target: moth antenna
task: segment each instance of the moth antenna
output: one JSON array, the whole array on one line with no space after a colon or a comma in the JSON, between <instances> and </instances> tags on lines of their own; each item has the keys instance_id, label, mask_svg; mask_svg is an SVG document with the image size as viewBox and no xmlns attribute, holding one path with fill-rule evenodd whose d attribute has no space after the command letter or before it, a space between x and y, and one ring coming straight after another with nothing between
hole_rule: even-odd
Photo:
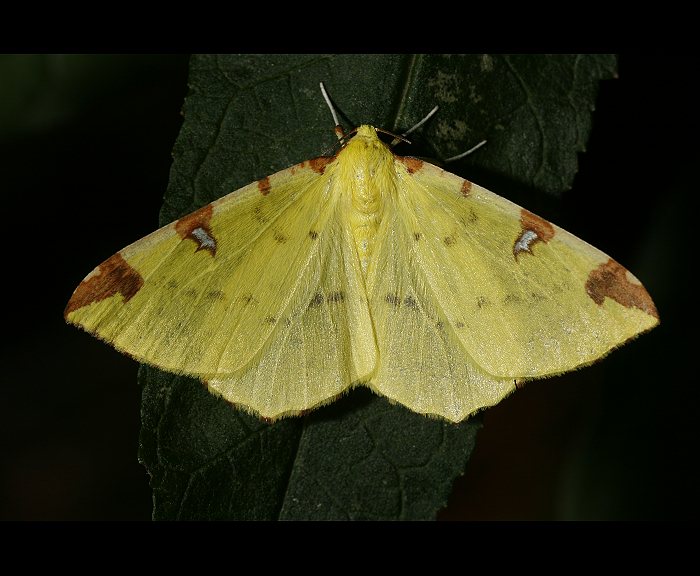
<instances>
[{"instance_id":1,"label":"moth antenna","mask_svg":"<svg viewBox=\"0 0 700 576\"><path fill-rule=\"evenodd\" d=\"M323 82L320 82L320 88L324 99L331 112L335 126L334 131L339 140L342 141L345 137L344 132L340 124L338 117L324 86Z\"/></svg>"},{"instance_id":2,"label":"moth antenna","mask_svg":"<svg viewBox=\"0 0 700 576\"><path fill-rule=\"evenodd\" d=\"M479 143L467 151L452 157L443 160L444 163L455 161L467 156L481 147L486 144L487 140L484 140Z\"/></svg>"},{"instance_id":3,"label":"moth antenna","mask_svg":"<svg viewBox=\"0 0 700 576\"><path fill-rule=\"evenodd\" d=\"M393 137L394 139L391 144L391 147L398 143L402 141L411 145L411 141L404 137L406 134L398 135L384 129L375 127L375 130Z\"/></svg>"},{"instance_id":4,"label":"moth antenna","mask_svg":"<svg viewBox=\"0 0 700 576\"><path fill-rule=\"evenodd\" d=\"M412 127L403 133L401 136L404 137L417 129L427 122L438 110L439 106L436 105L425 117ZM397 136L392 142L391 145L392 147L399 143L403 139Z\"/></svg>"},{"instance_id":5,"label":"moth antenna","mask_svg":"<svg viewBox=\"0 0 700 576\"><path fill-rule=\"evenodd\" d=\"M420 127L424 124L439 110L439 106L436 105L425 117L412 127L402 134L402 136L406 136Z\"/></svg>"}]
</instances>

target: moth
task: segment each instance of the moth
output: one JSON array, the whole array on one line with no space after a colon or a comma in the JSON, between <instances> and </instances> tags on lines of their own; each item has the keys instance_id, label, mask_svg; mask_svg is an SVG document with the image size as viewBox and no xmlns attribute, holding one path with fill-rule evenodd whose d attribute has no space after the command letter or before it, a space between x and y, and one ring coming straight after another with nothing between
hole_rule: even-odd
<instances>
[{"instance_id":1,"label":"moth","mask_svg":"<svg viewBox=\"0 0 700 576\"><path fill-rule=\"evenodd\" d=\"M659 324L659 315L651 298L638 279L611 257L552 223L470 181L417 158L396 155L369 124L342 136L342 148L333 156L312 158L249 184L127 246L96 267L77 287L65 310L65 319L140 361L171 372L200 378L213 393L269 419L295 415L328 402L361 384L416 412L459 422L480 409L496 404L524 381L555 375L593 363L624 343Z\"/></svg>"}]
</instances>

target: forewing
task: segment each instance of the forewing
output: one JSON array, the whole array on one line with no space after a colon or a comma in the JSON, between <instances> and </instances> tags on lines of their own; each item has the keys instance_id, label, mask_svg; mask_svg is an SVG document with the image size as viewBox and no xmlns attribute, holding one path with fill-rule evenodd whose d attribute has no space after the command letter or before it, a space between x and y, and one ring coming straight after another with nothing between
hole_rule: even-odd
<instances>
[{"instance_id":1,"label":"forewing","mask_svg":"<svg viewBox=\"0 0 700 576\"><path fill-rule=\"evenodd\" d=\"M281 319L295 302L311 301L317 290L320 245L337 204L337 195L332 194L332 162L312 161L288 169L245 187L155 232L121 251L94 270L77 289L66 309L67 320L84 328L139 360L173 372L204 376L234 374L251 362L269 342Z\"/></svg>"},{"instance_id":2,"label":"forewing","mask_svg":"<svg viewBox=\"0 0 700 576\"><path fill-rule=\"evenodd\" d=\"M429 288L436 302L466 353L486 372L500 377L525 378L555 374L592 362L626 341L658 324L658 314L647 292L635 277L607 255L565 231L485 189L427 163L397 159L397 173L401 186L397 197L398 211L411 233L416 272Z\"/></svg>"}]
</instances>

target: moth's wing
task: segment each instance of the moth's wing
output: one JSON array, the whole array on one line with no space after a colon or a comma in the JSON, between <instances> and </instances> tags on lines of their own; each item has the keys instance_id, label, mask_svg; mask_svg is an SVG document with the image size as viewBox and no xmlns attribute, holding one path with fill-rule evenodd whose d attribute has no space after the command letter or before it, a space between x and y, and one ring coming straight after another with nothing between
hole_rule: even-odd
<instances>
[{"instance_id":1,"label":"moth's wing","mask_svg":"<svg viewBox=\"0 0 700 576\"><path fill-rule=\"evenodd\" d=\"M420 269L415 246L418 229L408 224L412 219L400 213L404 208L394 198L387 198L386 210L376 240L375 254L368 270L367 291L379 352L379 359L376 371L367 384L376 391L419 413L438 415L455 422L460 421L481 408L496 404L515 388L515 379L494 376L484 371L466 352L426 276L425 271Z\"/></svg>"},{"instance_id":2,"label":"moth's wing","mask_svg":"<svg viewBox=\"0 0 700 576\"><path fill-rule=\"evenodd\" d=\"M484 371L497 377L526 378L557 374L594 361L631 338L658 324L658 314L652 300L638 279L607 255L571 234L481 187L430 164L416 164L396 159L397 175L399 181L398 210L410 232L416 270L465 351Z\"/></svg>"},{"instance_id":3,"label":"moth's wing","mask_svg":"<svg viewBox=\"0 0 700 576\"><path fill-rule=\"evenodd\" d=\"M345 303L349 314L359 322L367 319L366 304L351 285L357 278L340 278L335 270L324 285L318 268L329 254L320 247L333 241L334 228L327 225L336 217L337 199L332 194L334 165L311 161L283 171L245 187L161 229L122 250L93 271L77 289L66 309L66 318L137 359L169 371L207 377L235 374L254 361L284 323L300 321L289 315L302 315L317 293L342 280L348 297ZM324 342L325 331L336 315L326 307L327 318L315 326L305 319L308 337ZM328 341L327 347L349 344Z\"/></svg>"},{"instance_id":4,"label":"moth's wing","mask_svg":"<svg viewBox=\"0 0 700 576\"><path fill-rule=\"evenodd\" d=\"M345 217L350 207L342 204L350 198L335 191L340 197L335 212L324 227L319 227L318 249L308 267L314 273L303 280L316 288L292 300L287 308L274 318L275 330L270 339L254 360L236 374L205 379L210 389L231 402L243 405L268 419L297 414L330 401L373 371L376 363L377 350L358 259L350 229Z\"/></svg>"}]
</instances>

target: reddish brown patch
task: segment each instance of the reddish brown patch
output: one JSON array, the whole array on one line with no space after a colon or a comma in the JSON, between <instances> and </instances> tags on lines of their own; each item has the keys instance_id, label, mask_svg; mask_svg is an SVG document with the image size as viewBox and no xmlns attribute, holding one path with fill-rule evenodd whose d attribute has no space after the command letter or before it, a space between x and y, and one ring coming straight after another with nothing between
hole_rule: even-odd
<instances>
[{"instance_id":1,"label":"reddish brown patch","mask_svg":"<svg viewBox=\"0 0 700 576\"><path fill-rule=\"evenodd\" d=\"M119 252L104 262L85 280L78 286L66 307L64 314L65 318L72 312L92 303L101 301L118 293L122 294L124 302L128 302L140 289L144 282L140 274L124 260Z\"/></svg>"},{"instance_id":2,"label":"reddish brown patch","mask_svg":"<svg viewBox=\"0 0 700 576\"><path fill-rule=\"evenodd\" d=\"M521 224L523 231L530 230L535 232L540 240L546 243L555 235L555 229L551 223L532 213L525 209L521 209Z\"/></svg>"},{"instance_id":3,"label":"reddish brown patch","mask_svg":"<svg viewBox=\"0 0 700 576\"><path fill-rule=\"evenodd\" d=\"M466 197L470 194L472 186L471 182L467 180L464 180L461 189L461 194L465 197Z\"/></svg>"},{"instance_id":4,"label":"reddish brown patch","mask_svg":"<svg viewBox=\"0 0 700 576\"><path fill-rule=\"evenodd\" d=\"M175 229L180 238L193 240L198 246L196 251L203 250L208 250L213 257L216 252L216 240L213 235L210 227L210 223L213 212L213 206L209 204L192 213L181 218L175 224ZM201 231L207 238L208 242L203 242ZM199 238L195 233L199 228Z\"/></svg>"},{"instance_id":5,"label":"reddish brown patch","mask_svg":"<svg viewBox=\"0 0 700 576\"><path fill-rule=\"evenodd\" d=\"M269 192L271 188L269 177L266 177L258 181L258 188L261 194L266 196Z\"/></svg>"},{"instance_id":6,"label":"reddish brown patch","mask_svg":"<svg viewBox=\"0 0 700 576\"><path fill-rule=\"evenodd\" d=\"M176 231L180 237L185 238L190 237L193 231L197 228L208 230L210 226L210 221L213 214L213 206L209 204L179 219L175 224Z\"/></svg>"},{"instance_id":7,"label":"reddish brown patch","mask_svg":"<svg viewBox=\"0 0 700 576\"><path fill-rule=\"evenodd\" d=\"M407 157L397 156L396 158L404 164L407 168L409 173L412 174L418 171L422 168L424 164L423 160L413 157Z\"/></svg>"},{"instance_id":8,"label":"reddish brown patch","mask_svg":"<svg viewBox=\"0 0 700 576\"><path fill-rule=\"evenodd\" d=\"M521 207L521 234L515 241L513 248L513 252L516 259L520 253L525 251L531 253L531 246L537 242L547 242L553 238L555 234L555 230L552 224L546 220ZM522 241L528 231L537 235L533 238L523 246Z\"/></svg>"},{"instance_id":9,"label":"reddish brown patch","mask_svg":"<svg viewBox=\"0 0 700 576\"><path fill-rule=\"evenodd\" d=\"M590 273L585 287L587 293L597 305L602 305L606 296L626 307L635 307L659 319L658 312L649 294L642 285L630 282L627 276L627 270L611 258L606 263L601 265Z\"/></svg>"},{"instance_id":10,"label":"reddish brown patch","mask_svg":"<svg viewBox=\"0 0 700 576\"><path fill-rule=\"evenodd\" d=\"M311 169L319 174L323 174L326 166L330 163L335 160L335 157L329 157L321 156L308 161Z\"/></svg>"}]
</instances>

